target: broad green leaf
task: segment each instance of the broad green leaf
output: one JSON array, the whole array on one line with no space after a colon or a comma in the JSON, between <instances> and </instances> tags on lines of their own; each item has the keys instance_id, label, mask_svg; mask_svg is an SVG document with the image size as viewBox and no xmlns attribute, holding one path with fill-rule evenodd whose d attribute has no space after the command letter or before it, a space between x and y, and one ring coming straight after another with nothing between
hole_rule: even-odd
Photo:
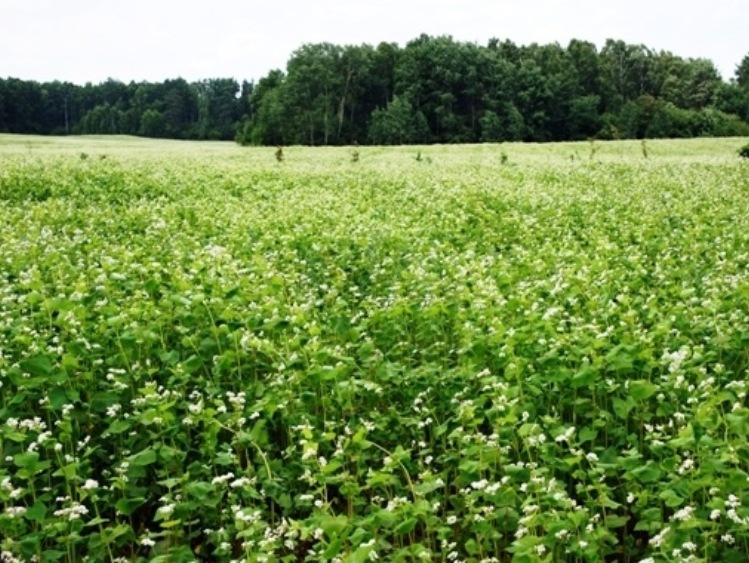
<instances>
[{"instance_id":1,"label":"broad green leaf","mask_svg":"<svg viewBox=\"0 0 749 563\"><path fill-rule=\"evenodd\" d=\"M47 508L45 504L38 499L32 506L27 509L26 516L27 518L40 524L44 522L47 512Z\"/></svg>"},{"instance_id":2,"label":"broad green leaf","mask_svg":"<svg viewBox=\"0 0 749 563\"><path fill-rule=\"evenodd\" d=\"M115 507L117 512L125 516L131 516L136 509L143 505L146 499L141 497L138 498L123 498L119 500L115 503Z\"/></svg>"},{"instance_id":3,"label":"broad green leaf","mask_svg":"<svg viewBox=\"0 0 749 563\"><path fill-rule=\"evenodd\" d=\"M134 466L145 466L155 463L157 458L156 453L153 449L149 447L136 454L132 455L128 458L129 463Z\"/></svg>"},{"instance_id":4,"label":"broad green leaf","mask_svg":"<svg viewBox=\"0 0 749 563\"><path fill-rule=\"evenodd\" d=\"M644 380L636 380L634 381L630 381L629 386L629 392L632 398L636 401L642 401L650 397L656 393L659 387L648 381Z\"/></svg>"},{"instance_id":5,"label":"broad green leaf","mask_svg":"<svg viewBox=\"0 0 749 563\"><path fill-rule=\"evenodd\" d=\"M661 478L662 472L658 467L651 462L648 463L632 471L632 473L639 482L647 484L655 482Z\"/></svg>"},{"instance_id":6,"label":"broad green leaf","mask_svg":"<svg viewBox=\"0 0 749 563\"><path fill-rule=\"evenodd\" d=\"M54 368L52 361L48 356L38 355L21 361L20 366L24 371L29 373L33 376L37 376L41 377L50 375L53 372Z\"/></svg>"},{"instance_id":7,"label":"broad green leaf","mask_svg":"<svg viewBox=\"0 0 749 563\"><path fill-rule=\"evenodd\" d=\"M595 368L588 366L578 371L572 378L571 383L572 388L577 389L590 386L598 379L598 373Z\"/></svg>"},{"instance_id":8,"label":"broad green leaf","mask_svg":"<svg viewBox=\"0 0 749 563\"><path fill-rule=\"evenodd\" d=\"M408 518L394 527L394 533L402 535L407 534L414 530L418 522L418 518Z\"/></svg>"}]
</instances>

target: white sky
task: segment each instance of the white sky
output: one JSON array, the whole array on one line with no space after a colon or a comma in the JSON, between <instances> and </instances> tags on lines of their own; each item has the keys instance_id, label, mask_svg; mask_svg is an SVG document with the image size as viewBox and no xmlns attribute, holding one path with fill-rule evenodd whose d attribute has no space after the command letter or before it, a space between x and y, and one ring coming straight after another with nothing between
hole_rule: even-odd
<instances>
[{"instance_id":1,"label":"white sky","mask_svg":"<svg viewBox=\"0 0 749 563\"><path fill-rule=\"evenodd\" d=\"M713 60L726 79L733 77L736 66L749 51L749 0L295 0L0 0L0 76L44 81L58 79L77 83L98 82L107 79L157 81L180 76L188 80L217 77L257 80L273 68L284 68L291 52L304 43L327 41L343 45L393 41L402 45L422 33L452 35L455 39L485 44L492 36L519 44L558 42L565 46L571 38L589 40L601 47L607 37L668 51L684 57L704 57Z\"/></svg>"}]
</instances>

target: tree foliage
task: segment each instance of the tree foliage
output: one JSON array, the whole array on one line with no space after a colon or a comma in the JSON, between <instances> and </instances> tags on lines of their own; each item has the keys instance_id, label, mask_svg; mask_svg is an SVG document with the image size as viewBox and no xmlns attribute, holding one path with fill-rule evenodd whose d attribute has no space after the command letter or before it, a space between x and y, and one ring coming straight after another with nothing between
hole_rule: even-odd
<instances>
[{"instance_id":1,"label":"tree foliage","mask_svg":"<svg viewBox=\"0 0 749 563\"><path fill-rule=\"evenodd\" d=\"M221 77L190 83L182 79L127 84L110 79L100 84L80 86L64 82L40 83L10 78L0 81L0 132L51 134L124 134L187 139L235 139L242 144L269 145L338 145L368 142L380 144L579 140L589 138L616 138L734 136L749 135L749 54L737 65L735 79L724 82L711 60L686 58L618 40L608 39L600 50L592 43L574 39L566 47L557 43L521 45L493 38L485 45L455 41L452 37L422 35L401 47L392 43L365 45L305 44L292 53L284 71L276 68L254 84Z\"/></svg>"},{"instance_id":2,"label":"tree foliage","mask_svg":"<svg viewBox=\"0 0 749 563\"><path fill-rule=\"evenodd\" d=\"M159 83L139 82L124 83L111 79L96 85L88 83L82 86L66 82L41 83L9 78L0 80L0 132L47 134L124 134L183 139L233 139L244 112L249 113L249 99L253 85L249 83L238 84L234 79L211 79L191 84L180 78Z\"/></svg>"}]
</instances>

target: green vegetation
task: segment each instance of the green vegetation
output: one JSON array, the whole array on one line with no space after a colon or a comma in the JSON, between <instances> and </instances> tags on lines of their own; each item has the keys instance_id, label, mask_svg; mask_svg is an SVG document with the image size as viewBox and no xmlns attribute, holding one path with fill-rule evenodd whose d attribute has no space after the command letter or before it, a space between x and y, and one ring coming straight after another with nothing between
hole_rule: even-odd
<instances>
[{"instance_id":1,"label":"green vegetation","mask_svg":"<svg viewBox=\"0 0 749 563\"><path fill-rule=\"evenodd\" d=\"M749 330L749 175L736 152L748 139L669 141L640 141L522 145L432 146L427 149L358 146L356 163L349 149L284 147L280 163L271 148L246 150L234 144L0 136L0 519L2 561L346 561L680 561L744 562L749 551Z\"/></svg>"},{"instance_id":2,"label":"green vegetation","mask_svg":"<svg viewBox=\"0 0 749 563\"><path fill-rule=\"evenodd\" d=\"M242 145L319 145L453 143L584 140L588 138L619 139L749 136L749 54L736 67L735 78L724 82L711 60L689 59L612 39L599 48L588 41L572 40L566 47L556 44L519 46L510 41L490 40L485 46L423 35L401 47L391 43L340 46L326 43L304 45L292 53L284 71L274 69L255 83L218 78L191 83L181 79L125 84L112 79L97 85L78 86L64 82L39 83L11 78L0 80L0 132L50 134L128 134L148 137L209 140L234 139Z\"/></svg>"}]
</instances>

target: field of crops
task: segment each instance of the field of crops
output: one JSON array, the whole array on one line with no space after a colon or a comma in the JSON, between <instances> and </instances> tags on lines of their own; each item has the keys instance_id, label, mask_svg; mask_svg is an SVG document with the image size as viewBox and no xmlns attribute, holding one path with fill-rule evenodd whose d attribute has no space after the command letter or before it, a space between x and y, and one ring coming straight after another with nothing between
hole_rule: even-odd
<instances>
[{"instance_id":1,"label":"field of crops","mask_svg":"<svg viewBox=\"0 0 749 563\"><path fill-rule=\"evenodd\" d=\"M243 149L233 145L95 138L55 139L0 136L0 561L315 561L361 563L368 561L632 561L746 562L749 558L749 164L735 155L746 139L580 144L397 148L320 149L287 148L278 163L273 148Z\"/></svg>"}]
</instances>

